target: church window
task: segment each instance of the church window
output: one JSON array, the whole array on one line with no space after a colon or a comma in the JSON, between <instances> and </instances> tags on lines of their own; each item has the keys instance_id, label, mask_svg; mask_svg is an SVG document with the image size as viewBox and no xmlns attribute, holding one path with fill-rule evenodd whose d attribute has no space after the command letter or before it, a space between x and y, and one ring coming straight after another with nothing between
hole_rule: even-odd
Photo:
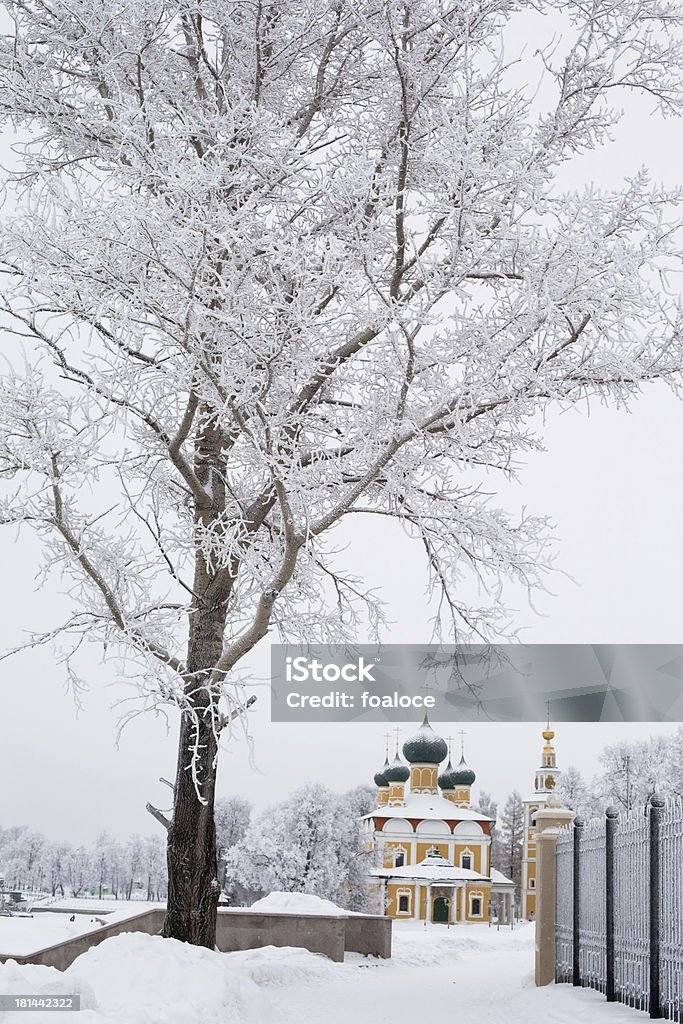
<instances>
[{"instance_id":1,"label":"church window","mask_svg":"<svg viewBox=\"0 0 683 1024\"><path fill-rule=\"evenodd\" d=\"M484 892L476 890L469 894L469 908L470 912L469 916L472 918L481 918L483 915L483 902Z\"/></svg>"},{"instance_id":2,"label":"church window","mask_svg":"<svg viewBox=\"0 0 683 1024\"><path fill-rule=\"evenodd\" d=\"M535 888L535 878L529 878L528 882L528 886L530 890Z\"/></svg>"},{"instance_id":3,"label":"church window","mask_svg":"<svg viewBox=\"0 0 683 1024\"><path fill-rule=\"evenodd\" d=\"M398 914L410 914L411 910L411 895L410 891L403 890L398 892L397 903L397 910Z\"/></svg>"},{"instance_id":4,"label":"church window","mask_svg":"<svg viewBox=\"0 0 683 1024\"><path fill-rule=\"evenodd\" d=\"M473 870L473 858L472 853L469 849L461 853L460 860L460 866L464 869L469 870Z\"/></svg>"},{"instance_id":5,"label":"church window","mask_svg":"<svg viewBox=\"0 0 683 1024\"><path fill-rule=\"evenodd\" d=\"M394 863L394 867L400 867L404 866L405 862L405 854L403 850L395 852Z\"/></svg>"}]
</instances>

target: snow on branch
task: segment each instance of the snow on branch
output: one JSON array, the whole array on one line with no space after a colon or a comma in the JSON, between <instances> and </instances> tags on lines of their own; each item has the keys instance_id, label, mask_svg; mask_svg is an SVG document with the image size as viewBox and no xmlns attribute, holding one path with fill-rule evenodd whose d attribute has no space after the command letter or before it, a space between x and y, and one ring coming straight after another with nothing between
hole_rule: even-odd
<instances>
[{"instance_id":1,"label":"snow on branch","mask_svg":"<svg viewBox=\"0 0 683 1024\"><path fill-rule=\"evenodd\" d=\"M217 746L241 660L270 632L296 640L342 640L383 625L379 596L343 568L344 524L377 515L392 520L421 546L451 639L506 633L505 582L512 577L533 595L543 586L552 557L549 525L542 515L505 516L480 484L514 475L525 453L543 444L534 417L549 405L594 400L622 403L653 378L679 386L683 357L680 312L668 280L679 259L677 193L653 186L645 171L608 189L561 187L578 155L602 148L622 116L623 97L637 91L670 117L681 111L681 14L673 0L547 4L549 39L533 53L522 50L519 19L540 17L535 3L338 2L258 5L188 3L106 7L94 0L74 0L69 9L5 0L11 17L0 42L0 113L17 134L0 246L0 303L9 364L2 387L0 523L34 530L47 546L46 572L61 572L83 617L70 621L77 634L129 653L144 678L143 704L167 701L182 710L195 746L187 767L201 791L199 751ZM517 64L540 89L514 85ZM466 595L471 582L484 594L478 607Z\"/></svg>"}]
</instances>

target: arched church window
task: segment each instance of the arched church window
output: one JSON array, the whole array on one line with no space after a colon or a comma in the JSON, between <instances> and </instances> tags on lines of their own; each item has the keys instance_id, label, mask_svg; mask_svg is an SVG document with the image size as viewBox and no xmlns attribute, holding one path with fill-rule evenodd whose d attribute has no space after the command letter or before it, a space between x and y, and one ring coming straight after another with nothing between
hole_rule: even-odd
<instances>
[{"instance_id":1,"label":"arched church window","mask_svg":"<svg viewBox=\"0 0 683 1024\"><path fill-rule=\"evenodd\" d=\"M411 894L410 890L399 890L397 902L397 912L400 914L410 914L411 910Z\"/></svg>"}]
</instances>

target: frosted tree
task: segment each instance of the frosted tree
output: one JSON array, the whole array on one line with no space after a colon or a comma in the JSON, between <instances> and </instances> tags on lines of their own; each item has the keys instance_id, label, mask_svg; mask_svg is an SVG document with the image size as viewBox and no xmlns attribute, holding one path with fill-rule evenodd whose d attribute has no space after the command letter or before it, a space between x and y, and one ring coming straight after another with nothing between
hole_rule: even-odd
<instances>
[{"instance_id":1,"label":"frosted tree","mask_svg":"<svg viewBox=\"0 0 683 1024\"><path fill-rule=\"evenodd\" d=\"M15 833L13 839L6 843L0 856L0 862L4 870L5 883L19 889L39 890L43 881L44 869L43 865L45 842L45 838L40 832L29 830L25 826L11 831Z\"/></svg>"},{"instance_id":2,"label":"frosted tree","mask_svg":"<svg viewBox=\"0 0 683 1024\"><path fill-rule=\"evenodd\" d=\"M670 738L670 747L668 755L668 776L667 792L672 795L683 796L683 728L679 727L675 734Z\"/></svg>"},{"instance_id":3,"label":"frosted tree","mask_svg":"<svg viewBox=\"0 0 683 1024\"><path fill-rule=\"evenodd\" d=\"M673 255L671 196L651 186L645 172L609 191L562 189L584 152L603 147L620 116L620 95L642 92L661 116L681 112L678 0L550 0L541 8L563 41L520 56L529 18L543 21L536 0L259 0L255 4L208 0L6 0L0 56L0 107L15 145L8 181L0 259L7 371L0 389L0 470L6 482L0 522L34 530L46 546L46 572L59 575L73 602L61 629L33 641L58 641L76 680L70 653L88 640L100 643L151 706L169 705L179 713L180 731L173 817L168 833L169 899L164 934L213 947L218 889L213 805L218 746L242 697L242 660L269 633L292 639L340 640L381 625L379 605L343 567L339 524L389 516L421 545L440 602L439 625L451 640L501 635L501 581L518 580L532 591L542 580L548 544L544 517L513 518L495 507L489 493L540 440L534 416L551 403L626 399L648 379L673 379L681 365L680 330L664 277ZM484 597L468 599L467 575L478 582Z\"/></svg>"},{"instance_id":4,"label":"frosted tree","mask_svg":"<svg viewBox=\"0 0 683 1024\"><path fill-rule=\"evenodd\" d=\"M337 802L336 819L337 826L336 855L339 864L337 889L333 899L341 906L354 911L365 912L374 910L376 895L369 886L369 871L374 865L374 854L361 829L361 818L376 808L376 790L369 786L359 786L340 797Z\"/></svg>"},{"instance_id":5,"label":"frosted tree","mask_svg":"<svg viewBox=\"0 0 683 1024\"><path fill-rule=\"evenodd\" d=\"M215 821L217 841L217 855L219 870L219 877L222 889L226 888L227 856L228 852L232 847L243 839L247 832L251 816L252 804L247 800L236 795L215 800Z\"/></svg>"},{"instance_id":6,"label":"frosted tree","mask_svg":"<svg viewBox=\"0 0 683 1024\"><path fill-rule=\"evenodd\" d=\"M147 901L159 899L166 886L166 872L164 844L159 835L144 837L142 843L142 877L146 887Z\"/></svg>"},{"instance_id":7,"label":"frosted tree","mask_svg":"<svg viewBox=\"0 0 683 1024\"><path fill-rule=\"evenodd\" d=\"M64 877L67 885L69 894L74 897L80 896L86 891L92 872L92 864L88 852L82 845L77 848L70 848L63 862Z\"/></svg>"},{"instance_id":8,"label":"frosted tree","mask_svg":"<svg viewBox=\"0 0 683 1024\"><path fill-rule=\"evenodd\" d=\"M109 865L109 851L112 841L111 837L105 832L101 832L97 838L91 860L92 869L91 882L94 892L96 892L99 899L102 899L103 893L106 883Z\"/></svg>"},{"instance_id":9,"label":"frosted tree","mask_svg":"<svg viewBox=\"0 0 683 1024\"><path fill-rule=\"evenodd\" d=\"M140 835L135 834L129 838L122 850L121 867L121 880L125 898L130 901L136 883L144 872L144 842Z\"/></svg>"},{"instance_id":10,"label":"frosted tree","mask_svg":"<svg viewBox=\"0 0 683 1024\"><path fill-rule=\"evenodd\" d=\"M676 793L675 764L675 737L656 736L636 743L617 743L606 746L599 759L604 770L594 783L594 791L603 809L611 803L620 809L628 809L639 804L646 804L655 793L666 795Z\"/></svg>"},{"instance_id":11,"label":"frosted tree","mask_svg":"<svg viewBox=\"0 0 683 1024\"><path fill-rule=\"evenodd\" d=\"M289 798L259 815L252 823L243 839L228 852L228 875L243 888L257 896L274 891L303 892L329 899L351 909L365 909L366 885L369 855L362 850L358 816L359 802L365 803L363 788L341 796L316 783L308 783Z\"/></svg>"},{"instance_id":12,"label":"frosted tree","mask_svg":"<svg viewBox=\"0 0 683 1024\"><path fill-rule=\"evenodd\" d=\"M242 842L237 844L228 855L229 872L237 882L259 894L274 891L300 891L327 898L336 891L338 881L335 837L336 813L336 799L330 791L318 783L309 783L300 789L289 799L259 815L250 827Z\"/></svg>"},{"instance_id":13,"label":"frosted tree","mask_svg":"<svg viewBox=\"0 0 683 1024\"><path fill-rule=\"evenodd\" d=\"M595 816L603 814L607 804L602 803L598 785L594 783L589 787L580 771L574 765L570 765L558 778L556 792L562 806L574 810L579 817L588 820Z\"/></svg>"},{"instance_id":14,"label":"frosted tree","mask_svg":"<svg viewBox=\"0 0 683 1024\"><path fill-rule=\"evenodd\" d=\"M515 789L506 800L496 831L499 843L499 867L507 877L513 880L517 891L521 890L521 872L524 836L524 807L521 794Z\"/></svg>"},{"instance_id":15,"label":"frosted tree","mask_svg":"<svg viewBox=\"0 0 683 1024\"><path fill-rule=\"evenodd\" d=\"M493 799L492 794L485 790L481 790L479 796L477 803L477 809L483 814L496 820L498 807L497 801Z\"/></svg>"},{"instance_id":16,"label":"frosted tree","mask_svg":"<svg viewBox=\"0 0 683 1024\"><path fill-rule=\"evenodd\" d=\"M360 785L351 790L346 793L344 798L349 808L349 816L356 822L365 815L370 813L377 805L377 791L374 786L364 785Z\"/></svg>"}]
</instances>

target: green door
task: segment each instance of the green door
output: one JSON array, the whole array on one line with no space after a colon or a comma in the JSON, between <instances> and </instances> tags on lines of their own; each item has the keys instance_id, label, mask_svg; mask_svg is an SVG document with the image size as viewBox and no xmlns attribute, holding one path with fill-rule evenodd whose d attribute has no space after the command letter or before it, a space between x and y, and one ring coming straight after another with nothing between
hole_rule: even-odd
<instances>
[{"instance_id":1,"label":"green door","mask_svg":"<svg viewBox=\"0 0 683 1024\"><path fill-rule=\"evenodd\" d=\"M437 923L448 923L449 919L450 899L443 897L435 897L433 905L433 921Z\"/></svg>"}]
</instances>

